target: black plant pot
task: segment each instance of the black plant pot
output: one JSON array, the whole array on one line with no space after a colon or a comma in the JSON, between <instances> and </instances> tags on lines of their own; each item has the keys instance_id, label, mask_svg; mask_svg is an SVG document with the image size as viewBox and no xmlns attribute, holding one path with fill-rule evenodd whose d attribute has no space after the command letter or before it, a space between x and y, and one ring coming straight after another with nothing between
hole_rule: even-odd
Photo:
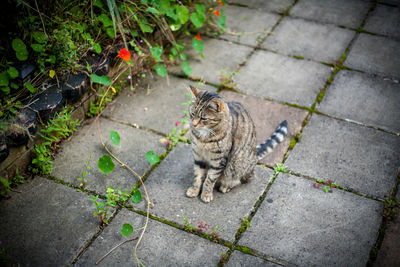
<instances>
[{"instance_id":1,"label":"black plant pot","mask_svg":"<svg viewBox=\"0 0 400 267\"><path fill-rule=\"evenodd\" d=\"M79 100L82 96L87 90L87 78L86 74L82 73L78 73L80 74L71 74L61 87L62 91L63 97L68 103L73 103Z\"/></svg>"},{"instance_id":2,"label":"black plant pot","mask_svg":"<svg viewBox=\"0 0 400 267\"><path fill-rule=\"evenodd\" d=\"M46 90L35 95L30 101L29 108L36 112L41 120L46 120L51 117L56 113L62 110L64 102L64 100L61 88L59 88L55 85Z\"/></svg>"}]
</instances>

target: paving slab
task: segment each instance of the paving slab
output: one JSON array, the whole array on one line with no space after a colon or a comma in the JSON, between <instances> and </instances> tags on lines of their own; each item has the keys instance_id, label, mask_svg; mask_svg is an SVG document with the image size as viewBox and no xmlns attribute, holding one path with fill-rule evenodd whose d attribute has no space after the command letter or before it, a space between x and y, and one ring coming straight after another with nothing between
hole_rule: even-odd
<instances>
[{"instance_id":1,"label":"paving slab","mask_svg":"<svg viewBox=\"0 0 400 267\"><path fill-rule=\"evenodd\" d=\"M81 182L76 180L84 170L89 172L85 177L87 179L86 188L101 193L105 193L107 187L112 186L114 188L121 187L122 191L131 190L138 180L127 170L121 167L115 162L116 167L111 173L105 174L100 171L97 166L98 159L106 153L100 143L97 133L96 120L90 124L86 125L79 129L70 142L65 142L62 146L62 150L56 156L54 163L53 176L67 182L78 186ZM104 140L115 155L134 170L140 175L151 168L145 158L146 151L151 150L158 154L165 153L165 145L160 142L160 136L122 124L101 118L100 123L100 127ZM112 145L109 138L111 130L117 131L121 137L120 146ZM87 171L85 162L87 160L91 168Z\"/></svg>"},{"instance_id":2,"label":"paving slab","mask_svg":"<svg viewBox=\"0 0 400 267\"><path fill-rule=\"evenodd\" d=\"M273 25L276 24L280 17L279 15L238 6L227 5L224 11L226 15L226 29L240 35L236 36L231 34L223 34L218 37L231 41L235 41L244 44L252 46L257 46L261 38L265 37L269 31L271 31Z\"/></svg>"},{"instance_id":3,"label":"paving slab","mask_svg":"<svg viewBox=\"0 0 400 267\"><path fill-rule=\"evenodd\" d=\"M269 154L259 162L272 167L282 162L284 155L287 150L291 140L302 128L302 123L309 112L308 111L284 105L271 101L266 101L261 98L239 94L231 91L223 90L220 94L229 101L236 101L241 103L248 109L256 127L256 138L258 144L263 142L273 134L277 127L283 120L287 120L288 124L288 134L283 142L275 148L273 152Z\"/></svg>"},{"instance_id":4,"label":"paving slab","mask_svg":"<svg viewBox=\"0 0 400 267\"><path fill-rule=\"evenodd\" d=\"M294 58L276 54L275 53L257 50L250 58L234 78L239 90L247 94L290 103L308 107L310 107L331 73L331 69L327 66L314 62L306 60L299 60Z\"/></svg>"},{"instance_id":5,"label":"paving slab","mask_svg":"<svg viewBox=\"0 0 400 267\"><path fill-rule=\"evenodd\" d=\"M202 79L213 84L217 85L221 84L221 75L223 74L228 75L234 72L238 68L240 63L244 62L247 57L253 49L250 47L233 43L228 41L212 38L203 37L204 49L203 51L204 59L199 53L193 49L191 43L193 39L186 39L181 41L187 49L184 53L187 55L188 61L192 69L192 74L189 76L194 79ZM183 73L180 66L175 66L170 68L171 72L176 74L183 75Z\"/></svg>"},{"instance_id":6,"label":"paving slab","mask_svg":"<svg viewBox=\"0 0 400 267\"><path fill-rule=\"evenodd\" d=\"M330 1L308 0L301 0L290 10L290 15L318 21L326 23L330 23L354 28L358 28L362 21L366 15L369 9L372 4L368 1L362 0L354 0L350 1L346 0Z\"/></svg>"},{"instance_id":7,"label":"paving slab","mask_svg":"<svg viewBox=\"0 0 400 267\"><path fill-rule=\"evenodd\" d=\"M320 178L326 180L331 180L343 187L353 189L358 192L381 198L383 198L388 191L394 187L400 161L400 151L396 148L400 147L400 137L380 131L351 123L337 120L314 114L303 131L302 140L294 148L289 155L285 163L289 169L295 172L315 178Z\"/></svg>"},{"instance_id":8,"label":"paving slab","mask_svg":"<svg viewBox=\"0 0 400 267\"><path fill-rule=\"evenodd\" d=\"M400 107L399 103L400 95L400 86L399 81L393 81L392 79L384 78L379 76L356 72L343 70L336 75L331 86L329 86L321 103L317 107L321 112L341 118L349 119L398 133L400 134Z\"/></svg>"},{"instance_id":9,"label":"paving slab","mask_svg":"<svg viewBox=\"0 0 400 267\"><path fill-rule=\"evenodd\" d=\"M282 13L283 12L292 5L296 1L292 0L267 0L269 1L261 0L228 0L228 3L235 4L243 5L249 7L260 10L265 11Z\"/></svg>"},{"instance_id":10,"label":"paving slab","mask_svg":"<svg viewBox=\"0 0 400 267\"><path fill-rule=\"evenodd\" d=\"M334 63L338 61L355 34L355 32L347 29L340 28L332 24L322 24L311 21L307 21L303 19L296 19L288 17L285 17L273 32L275 33L268 37L266 41L262 45L262 47L273 50L286 55L299 56L317 61L324 62Z\"/></svg>"},{"instance_id":11,"label":"paving slab","mask_svg":"<svg viewBox=\"0 0 400 267\"><path fill-rule=\"evenodd\" d=\"M146 266L216 266L220 258L222 253L226 252L227 248L197 236L178 229L150 219L148 226L140 245L137 250L137 255L142 263ZM128 223L136 229L143 226L145 222L145 217L125 209L122 209L116 217L80 258L75 265L78 266L94 266L96 261L104 255L115 246L127 239L121 235L120 231L123 224ZM137 263L133 251L137 241L133 241L125 244L114 251L97 266L135 266ZM131 237L138 236L140 232L135 232Z\"/></svg>"},{"instance_id":12,"label":"paving slab","mask_svg":"<svg viewBox=\"0 0 400 267\"><path fill-rule=\"evenodd\" d=\"M231 267L235 267L250 266L255 267L262 266L271 267L275 267L282 266L272 262L266 261L260 258L247 254L245 254L241 252L236 250L231 255L228 262L223 266Z\"/></svg>"},{"instance_id":13,"label":"paving slab","mask_svg":"<svg viewBox=\"0 0 400 267\"><path fill-rule=\"evenodd\" d=\"M175 127L175 123L184 116L184 112L188 108L183 104L191 99L191 94L189 89L189 85L197 86L197 82L195 82L185 79L178 78L170 74L168 79L155 76L147 79L141 83L140 87L133 92L129 90L124 90L109 109L105 113L105 115L120 120L124 121L154 130L162 133L167 134ZM216 92L216 88L208 85L203 85L198 88Z\"/></svg>"},{"instance_id":14,"label":"paving slab","mask_svg":"<svg viewBox=\"0 0 400 267\"><path fill-rule=\"evenodd\" d=\"M364 266L369 258L369 253L376 240L381 220L382 203L347 192L335 189L330 193L325 193L323 189L315 189L312 182L299 177L281 173L277 177L251 222L250 229L245 232L239 241L239 245L245 245L262 253L288 262L297 266Z\"/></svg>"},{"instance_id":15,"label":"paving slab","mask_svg":"<svg viewBox=\"0 0 400 267\"><path fill-rule=\"evenodd\" d=\"M399 78L400 76L400 54L398 53L400 46L400 42L383 37L366 34L360 34L353 45L344 64L351 68L364 71L370 73L374 73L391 76Z\"/></svg>"},{"instance_id":16,"label":"paving slab","mask_svg":"<svg viewBox=\"0 0 400 267\"><path fill-rule=\"evenodd\" d=\"M383 5L378 4L376 8L368 18L364 27L363 28L368 31L385 35L400 39L400 7L395 7Z\"/></svg>"},{"instance_id":17,"label":"paving slab","mask_svg":"<svg viewBox=\"0 0 400 267\"><path fill-rule=\"evenodd\" d=\"M374 266L380 267L389 266L400 266L400 253L399 255L400 247L399 239L400 235L400 216L397 214L396 218L388 223L385 233L385 236L380 249L377 255L376 261L374 262Z\"/></svg>"},{"instance_id":18,"label":"paving slab","mask_svg":"<svg viewBox=\"0 0 400 267\"><path fill-rule=\"evenodd\" d=\"M205 204L199 198L189 198L185 196L186 190L192 185L193 179L193 163L194 161L190 145L179 144L151 174L146 181L146 185L151 200L154 204L154 208L150 211L153 215L184 225L184 215L196 228L200 222L206 223L211 227L220 227L217 231L220 237L233 243L236 232L240 226L242 218L249 215L254 205L263 192L273 174L272 170L257 166L255 170L255 176L249 183L241 185L233 189L229 193L223 194L214 189L214 199L211 203ZM137 208L145 211L145 203L141 203L133 206Z\"/></svg>"},{"instance_id":19,"label":"paving slab","mask_svg":"<svg viewBox=\"0 0 400 267\"><path fill-rule=\"evenodd\" d=\"M17 188L23 193L11 193L11 199L0 201L0 212L1 216L0 225L1 229L0 234L1 248L10 247L10 260L6 265L11 266L66 266L75 256L83 245L90 240L99 229L98 220L92 216L95 209L93 203L88 200L88 195L52 181L36 176L31 183L22 185Z\"/></svg>"}]
</instances>

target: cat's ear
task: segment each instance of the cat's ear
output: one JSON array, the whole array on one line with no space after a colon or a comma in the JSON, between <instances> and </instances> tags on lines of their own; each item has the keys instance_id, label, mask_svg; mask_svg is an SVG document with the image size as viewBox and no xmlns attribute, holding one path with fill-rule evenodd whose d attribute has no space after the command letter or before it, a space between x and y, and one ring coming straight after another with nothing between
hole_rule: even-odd
<instances>
[{"instance_id":1,"label":"cat's ear","mask_svg":"<svg viewBox=\"0 0 400 267\"><path fill-rule=\"evenodd\" d=\"M196 98L200 93L201 91L197 89L191 85L189 85L192 95Z\"/></svg>"},{"instance_id":2,"label":"cat's ear","mask_svg":"<svg viewBox=\"0 0 400 267\"><path fill-rule=\"evenodd\" d=\"M225 110L225 104L223 100L219 99L215 99L210 102L210 105L215 111L220 112L224 110Z\"/></svg>"}]
</instances>

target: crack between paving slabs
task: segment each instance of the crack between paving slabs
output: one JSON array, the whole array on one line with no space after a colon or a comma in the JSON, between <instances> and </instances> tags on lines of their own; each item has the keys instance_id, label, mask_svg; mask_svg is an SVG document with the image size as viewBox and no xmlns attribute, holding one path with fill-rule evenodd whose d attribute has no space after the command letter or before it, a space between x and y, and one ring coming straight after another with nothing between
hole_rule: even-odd
<instances>
[{"instance_id":1,"label":"crack between paving slabs","mask_svg":"<svg viewBox=\"0 0 400 267\"><path fill-rule=\"evenodd\" d=\"M368 261L366 265L367 266L369 267L375 265L372 263L374 263L377 257L378 252L380 249L382 245L390 219L385 218L384 214L382 214L382 218L378 232L377 236L376 241L373 245L370 250L369 257ZM400 183L400 170L397 175L395 187L394 186L393 190L388 198L391 200L395 199L395 197L399 189ZM400 216L398 213L397 216Z\"/></svg>"},{"instance_id":2,"label":"crack between paving slabs","mask_svg":"<svg viewBox=\"0 0 400 267\"><path fill-rule=\"evenodd\" d=\"M186 226L182 225L179 223L153 215L150 212L149 218L151 219L170 226L183 231L200 237L209 241L222 245L226 247L230 248L234 245L231 242L226 240L222 238L214 238L209 234L202 232L201 232L196 229L192 230L193 231L186 230ZM128 209L130 211L143 216L146 216L146 212L134 208L133 205L124 205L124 208Z\"/></svg>"},{"instance_id":3,"label":"crack between paving slabs","mask_svg":"<svg viewBox=\"0 0 400 267\"><path fill-rule=\"evenodd\" d=\"M222 263L220 261L219 266L223 266L227 262L228 262L231 255L235 250L237 250L247 254L261 258L265 260L276 264L284 266L288 264L283 260L274 258L251 248L245 246L237 245L240 239L243 234L247 229L246 225L241 225L238 229L235 235L235 239L233 243L231 248L226 252L226 257ZM268 192L273 183L280 172L273 173L273 175L262 194L255 203L253 207L250 211L250 213L247 220L250 225L252 219L265 199ZM268 166L263 168L269 168Z\"/></svg>"}]
</instances>

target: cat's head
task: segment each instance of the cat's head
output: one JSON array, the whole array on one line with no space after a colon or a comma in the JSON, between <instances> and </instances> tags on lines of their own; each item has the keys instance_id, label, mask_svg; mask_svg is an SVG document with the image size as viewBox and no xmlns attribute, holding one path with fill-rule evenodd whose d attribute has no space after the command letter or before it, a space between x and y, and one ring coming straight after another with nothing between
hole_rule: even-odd
<instances>
[{"instance_id":1,"label":"cat's head","mask_svg":"<svg viewBox=\"0 0 400 267\"><path fill-rule=\"evenodd\" d=\"M190 89L195 99L189 106L189 112L191 123L191 128L194 134L199 137L211 137L219 134L219 132L224 130L228 122L229 114L229 109L227 105L223 99L216 93L197 89L191 86L190 85Z\"/></svg>"}]
</instances>

